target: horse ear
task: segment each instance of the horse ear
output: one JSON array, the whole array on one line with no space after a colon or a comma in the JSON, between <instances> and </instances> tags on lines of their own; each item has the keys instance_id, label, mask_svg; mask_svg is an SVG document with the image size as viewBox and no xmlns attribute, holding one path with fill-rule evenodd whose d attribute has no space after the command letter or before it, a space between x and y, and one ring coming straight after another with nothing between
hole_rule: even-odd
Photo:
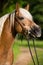
<instances>
[{"instance_id":1,"label":"horse ear","mask_svg":"<svg viewBox=\"0 0 43 65\"><path fill-rule=\"evenodd\" d=\"M19 13L19 3L16 3L16 13Z\"/></svg>"},{"instance_id":2,"label":"horse ear","mask_svg":"<svg viewBox=\"0 0 43 65\"><path fill-rule=\"evenodd\" d=\"M28 3L25 8L28 12L29 10L30 5Z\"/></svg>"}]
</instances>

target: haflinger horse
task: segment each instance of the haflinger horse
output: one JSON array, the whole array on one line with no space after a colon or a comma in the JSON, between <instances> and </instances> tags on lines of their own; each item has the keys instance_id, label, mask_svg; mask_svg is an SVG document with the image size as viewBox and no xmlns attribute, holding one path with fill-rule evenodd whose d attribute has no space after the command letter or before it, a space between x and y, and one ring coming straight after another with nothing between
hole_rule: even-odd
<instances>
[{"instance_id":1,"label":"haflinger horse","mask_svg":"<svg viewBox=\"0 0 43 65\"><path fill-rule=\"evenodd\" d=\"M17 33L20 33L27 37L40 37L41 35L41 31L40 26L38 26L35 22L34 24L33 18L29 11L25 10L27 9L20 8L16 3L16 7L15 11L14 11L11 13L5 15L0 18L0 65L13 65L13 59L14 61L13 57L14 59L13 54L12 47L14 39Z\"/></svg>"}]
</instances>

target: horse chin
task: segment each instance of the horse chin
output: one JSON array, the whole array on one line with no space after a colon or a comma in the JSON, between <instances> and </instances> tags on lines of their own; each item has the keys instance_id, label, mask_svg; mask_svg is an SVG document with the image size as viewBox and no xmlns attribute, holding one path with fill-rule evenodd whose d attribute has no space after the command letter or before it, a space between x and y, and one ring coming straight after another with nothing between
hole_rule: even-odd
<instances>
[{"instance_id":1,"label":"horse chin","mask_svg":"<svg viewBox=\"0 0 43 65\"><path fill-rule=\"evenodd\" d=\"M31 39L41 37L41 33L37 33L39 32L33 34L31 33L30 33L25 36L29 39Z\"/></svg>"},{"instance_id":2,"label":"horse chin","mask_svg":"<svg viewBox=\"0 0 43 65\"><path fill-rule=\"evenodd\" d=\"M38 33L37 31L36 36L37 37L41 37L41 33L40 32Z\"/></svg>"},{"instance_id":3,"label":"horse chin","mask_svg":"<svg viewBox=\"0 0 43 65\"><path fill-rule=\"evenodd\" d=\"M41 32L38 32L34 33L32 34L31 32L29 35L28 34L29 38L34 38L41 37Z\"/></svg>"},{"instance_id":4,"label":"horse chin","mask_svg":"<svg viewBox=\"0 0 43 65\"><path fill-rule=\"evenodd\" d=\"M26 32L22 34L26 37L26 38L31 39L36 37L37 36L28 31L24 31Z\"/></svg>"},{"instance_id":5,"label":"horse chin","mask_svg":"<svg viewBox=\"0 0 43 65\"><path fill-rule=\"evenodd\" d=\"M41 37L41 28L37 27L34 27L34 28L30 30L29 38L30 37L32 38Z\"/></svg>"}]
</instances>

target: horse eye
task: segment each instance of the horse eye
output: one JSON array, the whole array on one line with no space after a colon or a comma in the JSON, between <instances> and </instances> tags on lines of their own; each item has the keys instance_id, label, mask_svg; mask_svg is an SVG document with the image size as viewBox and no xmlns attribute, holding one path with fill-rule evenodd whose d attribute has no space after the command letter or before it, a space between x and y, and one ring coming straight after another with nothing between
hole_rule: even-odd
<instances>
[{"instance_id":1,"label":"horse eye","mask_svg":"<svg viewBox=\"0 0 43 65\"><path fill-rule=\"evenodd\" d=\"M22 17L21 17L17 17L21 20L25 19Z\"/></svg>"}]
</instances>

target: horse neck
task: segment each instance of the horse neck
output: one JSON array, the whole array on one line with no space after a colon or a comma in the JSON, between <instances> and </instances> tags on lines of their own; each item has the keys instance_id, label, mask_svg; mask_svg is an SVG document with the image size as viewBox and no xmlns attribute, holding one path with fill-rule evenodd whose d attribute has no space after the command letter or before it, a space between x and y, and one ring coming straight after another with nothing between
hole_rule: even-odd
<instances>
[{"instance_id":1,"label":"horse neck","mask_svg":"<svg viewBox=\"0 0 43 65\"><path fill-rule=\"evenodd\" d=\"M12 53L12 50L11 51L8 50L11 49L12 46L12 43L13 43L14 39L15 36L13 37L12 33L10 28L10 21L9 21L9 18L6 20L6 22L4 23L3 31L2 31L2 34L0 38L0 62L1 62L1 65L5 65L3 63L5 63L8 54L8 57L9 57L8 53L10 53L10 57ZM12 57L11 58L12 59ZM10 52L11 52L11 53ZM10 59L10 58L9 58Z\"/></svg>"}]
</instances>

